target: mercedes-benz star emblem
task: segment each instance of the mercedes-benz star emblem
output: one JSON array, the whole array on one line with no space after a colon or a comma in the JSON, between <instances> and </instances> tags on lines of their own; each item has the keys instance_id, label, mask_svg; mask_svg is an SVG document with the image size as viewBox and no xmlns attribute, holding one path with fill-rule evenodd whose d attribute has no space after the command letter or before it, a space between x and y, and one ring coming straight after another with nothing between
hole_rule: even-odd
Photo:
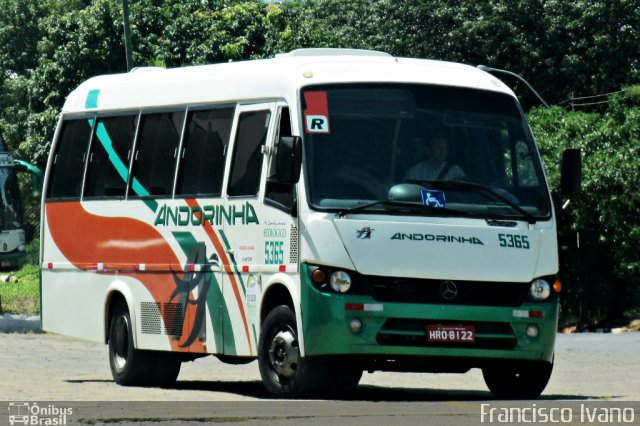
<instances>
[{"instance_id":1,"label":"mercedes-benz star emblem","mask_svg":"<svg viewBox=\"0 0 640 426\"><path fill-rule=\"evenodd\" d=\"M445 281L441 283L439 290L440 290L440 294L443 299L448 301L452 300L456 298L458 294L458 287L454 282L450 281Z\"/></svg>"}]
</instances>

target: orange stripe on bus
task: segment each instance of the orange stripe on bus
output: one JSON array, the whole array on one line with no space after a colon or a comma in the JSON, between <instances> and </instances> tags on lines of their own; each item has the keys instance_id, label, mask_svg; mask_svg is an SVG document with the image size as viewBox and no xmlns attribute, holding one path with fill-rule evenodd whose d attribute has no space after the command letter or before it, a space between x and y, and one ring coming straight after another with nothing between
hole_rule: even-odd
<instances>
[{"instance_id":1,"label":"orange stripe on bus","mask_svg":"<svg viewBox=\"0 0 640 426\"><path fill-rule=\"evenodd\" d=\"M96 260L103 262L101 266L107 265L131 263L132 251L141 263L152 265L180 265L179 260L166 240L155 228L142 221L126 217L105 217L92 214L85 210L79 201L47 203L45 207L46 220L53 240L66 259L78 269L98 268ZM131 277L141 282L151 294L156 302L169 303L176 284L171 273L162 272L147 272L137 273L133 271L121 274ZM194 323L196 310L194 305L186 302L182 334L180 339L168 338L173 351L206 352L203 343L197 340L186 349L179 345L189 337L189 325ZM177 272L183 268L178 267Z\"/></svg>"}]
</instances>

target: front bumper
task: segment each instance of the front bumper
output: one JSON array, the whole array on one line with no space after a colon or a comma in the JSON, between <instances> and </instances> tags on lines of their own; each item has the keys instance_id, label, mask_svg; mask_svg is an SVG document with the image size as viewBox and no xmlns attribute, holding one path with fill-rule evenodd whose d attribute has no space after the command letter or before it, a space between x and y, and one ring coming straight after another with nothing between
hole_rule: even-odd
<instances>
[{"instance_id":1,"label":"front bumper","mask_svg":"<svg viewBox=\"0 0 640 426\"><path fill-rule=\"evenodd\" d=\"M559 307L557 295L549 301L541 303L525 302L518 306L488 306L443 304L378 302L369 296L339 294L322 292L312 286L304 264L301 271L302 291L302 311L305 355L350 355L363 358L378 364L385 360L398 359L413 367L400 369L418 370L426 357L448 366L437 370L463 370L493 362L518 361L552 361L556 334ZM436 324L473 326L475 330L475 342L428 342L426 326ZM350 329L350 322L357 318L363 323L362 329L356 333ZM527 328L533 325L540 331L536 337L528 337ZM393 369L392 365L378 369ZM426 365L423 370L430 371Z\"/></svg>"}]
</instances>

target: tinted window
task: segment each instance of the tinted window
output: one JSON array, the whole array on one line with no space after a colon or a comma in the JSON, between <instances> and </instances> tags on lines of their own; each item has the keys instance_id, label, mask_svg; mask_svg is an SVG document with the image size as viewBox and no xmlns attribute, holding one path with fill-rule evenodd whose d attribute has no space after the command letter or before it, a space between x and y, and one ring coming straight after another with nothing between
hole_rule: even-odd
<instances>
[{"instance_id":1,"label":"tinted window","mask_svg":"<svg viewBox=\"0 0 640 426\"><path fill-rule=\"evenodd\" d=\"M84 197L102 197L107 196L124 197L127 183L130 153L135 134L137 116L131 115L121 117L99 118L97 122L96 131L92 142L84 192Z\"/></svg>"},{"instance_id":2,"label":"tinted window","mask_svg":"<svg viewBox=\"0 0 640 426\"><path fill-rule=\"evenodd\" d=\"M261 150L261 146L265 144L270 115L270 111L266 110L264 111L255 111L242 113L239 118L238 127L234 148L228 192L229 196L252 195L256 195L259 188L263 157Z\"/></svg>"},{"instance_id":3,"label":"tinted window","mask_svg":"<svg viewBox=\"0 0 640 426\"><path fill-rule=\"evenodd\" d=\"M224 172L226 147L229 141L230 131L233 118L233 108L189 112L187 120L187 126L178 176L176 194L207 195L220 196Z\"/></svg>"},{"instance_id":4,"label":"tinted window","mask_svg":"<svg viewBox=\"0 0 640 426\"><path fill-rule=\"evenodd\" d=\"M315 86L302 92L301 101L305 126L304 137L307 187L313 208L339 210L376 201L390 199L434 206L447 206L475 217L491 219L529 219L527 215L546 220L551 214L548 192L534 142L518 103L512 96L490 91L442 86L399 84L354 84L319 87ZM378 204L370 209L397 214L393 207ZM429 198L437 194L441 199Z\"/></svg>"},{"instance_id":5,"label":"tinted window","mask_svg":"<svg viewBox=\"0 0 640 426\"><path fill-rule=\"evenodd\" d=\"M141 124L136 149L131 196L166 196L171 195L178 147L184 118L184 112L168 112L163 113L142 115Z\"/></svg>"},{"instance_id":6,"label":"tinted window","mask_svg":"<svg viewBox=\"0 0 640 426\"><path fill-rule=\"evenodd\" d=\"M64 122L58 142L56 145L47 197L50 198L79 198L81 193L83 173L84 173L84 160L91 133L91 125L94 120L86 119L70 120Z\"/></svg>"},{"instance_id":7,"label":"tinted window","mask_svg":"<svg viewBox=\"0 0 640 426\"><path fill-rule=\"evenodd\" d=\"M293 200L292 193L293 185L281 184L278 180L277 162L276 161L277 155L272 155L268 170L268 176L265 197L267 201L273 201L275 206L290 210ZM284 137L291 136L291 127L289 109L284 106L280 112L280 116L276 141L275 152L277 153L279 138Z\"/></svg>"}]
</instances>

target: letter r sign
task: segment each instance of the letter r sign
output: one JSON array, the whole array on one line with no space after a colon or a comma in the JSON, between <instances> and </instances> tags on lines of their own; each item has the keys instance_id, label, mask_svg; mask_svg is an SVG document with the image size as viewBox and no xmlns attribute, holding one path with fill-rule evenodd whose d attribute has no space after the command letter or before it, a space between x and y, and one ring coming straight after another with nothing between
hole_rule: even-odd
<instances>
[{"instance_id":1,"label":"letter r sign","mask_svg":"<svg viewBox=\"0 0 640 426\"><path fill-rule=\"evenodd\" d=\"M307 133L329 133L329 129L328 120L326 116L320 115L306 115L306 129Z\"/></svg>"},{"instance_id":2,"label":"letter r sign","mask_svg":"<svg viewBox=\"0 0 640 426\"><path fill-rule=\"evenodd\" d=\"M327 93L323 91L309 91L304 93L304 100L307 108L304 110L305 128L305 133L322 133L326 134L330 133L328 100Z\"/></svg>"}]
</instances>

